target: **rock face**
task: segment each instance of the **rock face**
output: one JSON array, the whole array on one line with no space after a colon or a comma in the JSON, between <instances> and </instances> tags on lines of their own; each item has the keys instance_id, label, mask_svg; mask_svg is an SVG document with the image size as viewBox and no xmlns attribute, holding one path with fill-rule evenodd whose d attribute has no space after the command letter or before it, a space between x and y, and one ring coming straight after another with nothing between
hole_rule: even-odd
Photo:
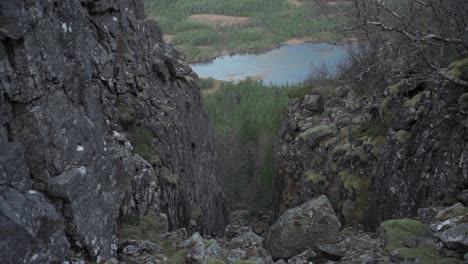
<instances>
[{"instance_id":1,"label":"rock face","mask_svg":"<svg viewBox=\"0 0 468 264\"><path fill-rule=\"evenodd\" d=\"M368 230L375 230L383 220L416 215L419 208L435 206L448 206L458 202L466 203L468 175L468 116L460 107L459 99L464 92L464 88L448 83L433 84L409 78L394 80L390 79L380 86L364 91L336 83L317 88L310 95L292 101L283 120L280 135L280 146L277 156L277 165L274 192L274 209L276 217L289 208L294 207L325 193L345 226L363 224Z\"/></svg>"},{"instance_id":2,"label":"rock face","mask_svg":"<svg viewBox=\"0 0 468 264\"><path fill-rule=\"evenodd\" d=\"M339 242L341 226L326 196L321 196L298 207L286 210L281 216L270 228L265 235L265 246L271 253L273 258L277 259L286 258L290 258L308 249L314 250L318 249L320 244L334 244Z\"/></svg>"},{"instance_id":3,"label":"rock face","mask_svg":"<svg viewBox=\"0 0 468 264\"><path fill-rule=\"evenodd\" d=\"M1 260L31 263L61 262L68 253L70 248L92 260L99 261L116 256L118 222L128 216L143 216L149 211L166 213L171 229L190 225L204 234L221 233L224 229L226 218L223 196L213 176L213 152L211 127L201 105L199 90L196 85L197 77L172 47L163 42L161 33L155 22L145 19L142 0L80 0L18 1L0 0L0 214Z\"/></svg>"}]
</instances>

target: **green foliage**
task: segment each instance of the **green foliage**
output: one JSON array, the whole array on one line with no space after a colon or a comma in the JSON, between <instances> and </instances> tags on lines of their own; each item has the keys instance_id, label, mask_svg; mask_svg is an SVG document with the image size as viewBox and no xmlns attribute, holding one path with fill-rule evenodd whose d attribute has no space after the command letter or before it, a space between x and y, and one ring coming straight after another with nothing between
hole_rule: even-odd
<instances>
[{"instance_id":1,"label":"green foliage","mask_svg":"<svg viewBox=\"0 0 468 264\"><path fill-rule=\"evenodd\" d=\"M156 165L160 160L159 154L154 148L152 144L153 138L154 137L152 131L146 128L137 127L132 132L130 136L132 145L134 146L134 151L143 158L151 164Z\"/></svg>"},{"instance_id":2,"label":"green foliage","mask_svg":"<svg viewBox=\"0 0 468 264\"><path fill-rule=\"evenodd\" d=\"M135 113L136 113L134 108L125 104L121 103L120 102L117 106L117 113L120 120L126 124L129 124L133 122L134 120Z\"/></svg>"},{"instance_id":3,"label":"green foliage","mask_svg":"<svg viewBox=\"0 0 468 264\"><path fill-rule=\"evenodd\" d=\"M198 82L198 84L201 90L207 90L212 88L215 84L215 79L211 78L200 78Z\"/></svg>"},{"instance_id":4,"label":"green foliage","mask_svg":"<svg viewBox=\"0 0 468 264\"><path fill-rule=\"evenodd\" d=\"M238 83L223 82L219 91L204 97L204 105L214 123L217 137L220 141L217 145L218 161L223 166L218 166L218 175L223 178L219 180L224 186L231 202L249 204L255 207L267 206L271 197L274 168L274 156L281 116L288 102L286 94L287 87L266 87L261 83L249 79Z\"/></svg>"},{"instance_id":5,"label":"green foliage","mask_svg":"<svg viewBox=\"0 0 468 264\"><path fill-rule=\"evenodd\" d=\"M312 80L305 83L292 88L288 90L287 96L292 99L301 99L308 95L313 94L317 94L321 95L325 97L334 97L336 94L336 89L339 85L339 82L335 79L320 79L318 80Z\"/></svg>"},{"instance_id":6,"label":"green foliage","mask_svg":"<svg viewBox=\"0 0 468 264\"><path fill-rule=\"evenodd\" d=\"M146 9L149 16L155 18L165 33L169 35L175 35L174 45L185 54L190 61L207 59L224 51L237 52L258 51L270 48L286 40L293 38L313 37L318 40L329 41L335 41L343 37L337 31L341 16L328 16L319 11L315 3L306 1L302 7L293 6L286 0L238 0L234 1L228 0L180 0L176 1L162 0L145 0ZM189 16L195 14L217 14L222 15L248 17L252 19L252 23L207 25L190 21Z\"/></svg>"}]
</instances>

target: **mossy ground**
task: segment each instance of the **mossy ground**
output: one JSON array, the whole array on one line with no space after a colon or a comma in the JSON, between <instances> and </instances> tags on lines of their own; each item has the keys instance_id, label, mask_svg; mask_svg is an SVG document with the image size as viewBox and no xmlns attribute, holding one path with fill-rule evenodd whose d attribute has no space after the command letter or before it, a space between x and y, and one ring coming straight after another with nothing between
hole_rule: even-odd
<instances>
[{"instance_id":1,"label":"mossy ground","mask_svg":"<svg viewBox=\"0 0 468 264\"><path fill-rule=\"evenodd\" d=\"M181 264L186 263L186 258L188 251L189 250L178 250L180 251L176 251L173 255L169 257L166 263L167 264Z\"/></svg>"},{"instance_id":2,"label":"mossy ground","mask_svg":"<svg viewBox=\"0 0 468 264\"><path fill-rule=\"evenodd\" d=\"M120 236L122 239L145 240L157 242L161 241L159 238L161 233L164 232L164 223L161 219L157 214L153 212L149 212L141 218L137 216L124 216L122 220L122 226L120 230Z\"/></svg>"},{"instance_id":3,"label":"mossy ground","mask_svg":"<svg viewBox=\"0 0 468 264\"><path fill-rule=\"evenodd\" d=\"M226 263L222 260L211 257L209 257L207 263L210 264L224 264Z\"/></svg>"}]
</instances>

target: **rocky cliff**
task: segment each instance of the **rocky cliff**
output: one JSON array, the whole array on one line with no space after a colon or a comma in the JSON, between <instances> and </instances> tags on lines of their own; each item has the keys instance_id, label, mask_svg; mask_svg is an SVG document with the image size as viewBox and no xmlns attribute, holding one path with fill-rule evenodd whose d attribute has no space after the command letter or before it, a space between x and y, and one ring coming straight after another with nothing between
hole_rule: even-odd
<instances>
[{"instance_id":1,"label":"rocky cliff","mask_svg":"<svg viewBox=\"0 0 468 264\"><path fill-rule=\"evenodd\" d=\"M145 215L150 212L166 214L170 228L188 227L206 234L220 233L224 228L226 217L223 196L213 174L213 151L211 126L202 108L195 75L173 48L163 42L161 33L155 22L145 18L142 0L74 0L20 1L0 0L0 249L0 258L3 263L38 263L63 261L71 252L84 255L88 259L96 261L112 258L116 253L119 224L132 217Z\"/></svg>"},{"instance_id":2,"label":"rocky cliff","mask_svg":"<svg viewBox=\"0 0 468 264\"><path fill-rule=\"evenodd\" d=\"M419 208L434 206L449 206L459 202L468 205L468 120L465 88L448 82L435 83L423 81L412 77L402 78L391 77L364 91L343 83L334 83L319 87L303 98L292 101L282 124L275 185L275 208L276 214L307 201L321 194L327 195L343 223L348 226L364 225L367 229L374 230L382 220L416 215ZM466 60L453 63L450 71L460 73L460 77L466 78L466 70L457 67L466 64Z\"/></svg>"}]
</instances>

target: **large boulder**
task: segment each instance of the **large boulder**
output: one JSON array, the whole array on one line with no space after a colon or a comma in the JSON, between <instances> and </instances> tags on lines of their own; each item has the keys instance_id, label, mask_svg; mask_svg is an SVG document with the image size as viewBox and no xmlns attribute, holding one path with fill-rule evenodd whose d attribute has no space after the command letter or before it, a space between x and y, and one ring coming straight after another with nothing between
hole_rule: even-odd
<instances>
[{"instance_id":1,"label":"large boulder","mask_svg":"<svg viewBox=\"0 0 468 264\"><path fill-rule=\"evenodd\" d=\"M270 228L265 235L264 245L271 253L273 258L278 259L282 258L287 259L297 255L308 249L314 250L318 250L320 244L331 244L338 243L340 235L341 225L337 217L326 196L321 196L298 207L290 209L283 213L277 221Z\"/></svg>"}]
</instances>

